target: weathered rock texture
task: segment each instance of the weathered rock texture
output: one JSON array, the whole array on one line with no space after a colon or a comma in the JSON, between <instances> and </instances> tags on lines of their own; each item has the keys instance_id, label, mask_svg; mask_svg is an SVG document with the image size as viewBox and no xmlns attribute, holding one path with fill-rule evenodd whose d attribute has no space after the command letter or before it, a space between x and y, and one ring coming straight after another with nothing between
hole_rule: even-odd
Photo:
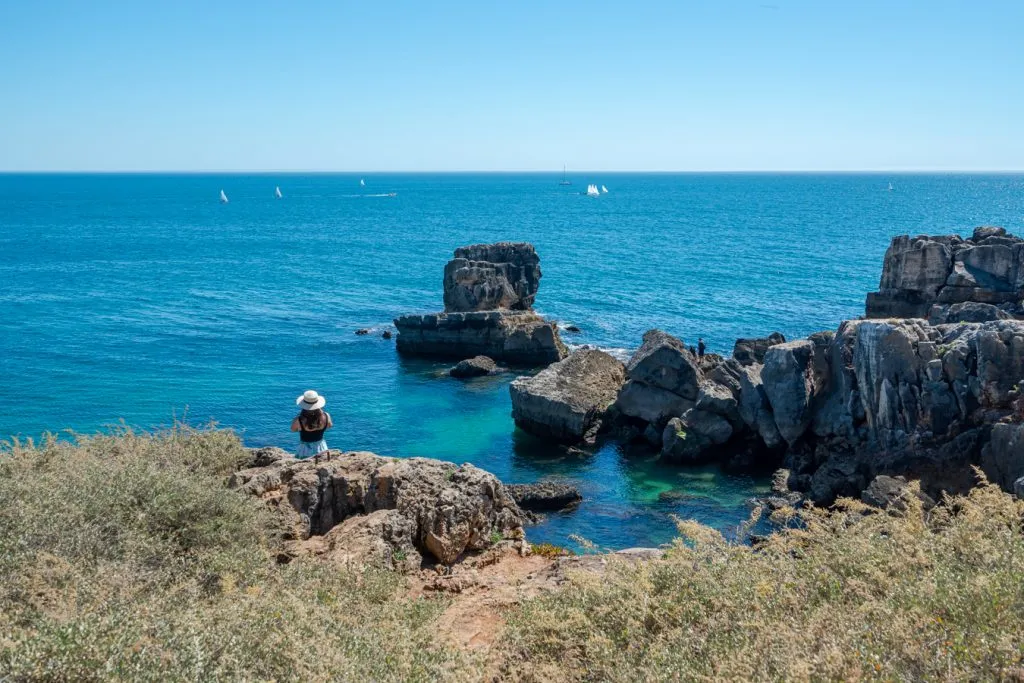
<instances>
[{"instance_id":1,"label":"weathered rock texture","mask_svg":"<svg viewBox=\"0 0 1024 683\"><path fill-rule=\"evenodd\" d=\"M397 318L394 322L399 331L396 343L400 353L448 358L462 358L482 355L509 363L533 366L556 362L568 355L568 351L560 339L555 326L531 311L484 311L467 313L443 313L424 315L408 315Z\"/></svg>"},{"instance_id":2,"label":"weathered rock texture","mask_svg":"<svg viewBox=\"0 0 1024 683\"><path fill-rule=\"evenodd\" d=\"M521 509L540 512L560 510L577 504L582 501L582 496L576 487L570 485L551 482L541 482L533 484L510 484L505 487Z\"/></svg>"},{"instance_id":3,"label":"weathered rock texture","mask_svg":"<svg viewBox=\"0 0 1024 683\"><path fill-rule=\"evenodd\" d=\"M952 305L967 303L988 304L991 308L973 308L966 321L977 322L993 319L992 312L996 307L1020 318L1020 304L1024 290L1024 241L997 227L976 228L971 238L965 239L955 235L939 236L900 236L893 239L886 253L878 292L867 294L866 315L870 318L930 318L938 322L960 322L949 318Z\"/></svg>"},{"instance_id":4,"label":"weathered rock texture","mask_svg":"<svg viewBox=\"0 0 1024 683\"><path fill-rule=\"evenodd\" d=\"M627 381L618 395L615 406L620 415L644 423L648 423L659 432L671 418L679 416L695 405L698 397L700 381L704 377L696 357L680 340L660 330L651 330L644 334L642 346L633 354L626 367Z\"/></svg>"},{"instance_id":5,"label":"weathered rock texture","mask_svg":"<svg viewBox=\"0 0 1024 683\"><path fill-rule=\"evenodd\" d=\"M403 568L419 565L421 555L428 555L448 565L468 550L480 550L491 546L494 537L521 538L524 516L503 485L494 476L475 467L421 458L399 459L382 457L368 452L340 453L333 451L315 460L284 459L233 474L230 486L260 498L281 516L284 537L295 541L323 535L329 554L356 562Z\"/></svg>"},{"instance_id":6,"label":"weathered rock texture","mask_svg":"<svg viewBox=\"0 0 1024 683\"><path fill-rule=\"evenodd\" d=\"M494 360L486 356L476 356L461 361L449 370L449 375L456 378L469 378L496 374L499 370Z\"/></svg>"},{"instance_id":7,"label":"weathered rock texture","mask_svg":"<svg viewBox=\"0 0 1024 683\"><path fill-rule=\"evenodd\" d=\"M503 242L494 244L481 244L458 248L444 269L444 303L446 312L464 312L490 310L531 310L539 285L541 274L538 256L532 244Z\"/></svg>"},{"instance_id":8,"label":"weathered rock texture","mask_svg":"<svg viewBox=\"0 0 1024 683\"><path fill-rule=\"evenodd\" d=\"M457 249L453 260L446 265L444 275L444 313L402 316L393 321L399 333L396 342L398 351L403 354L455 358L484 355L499 361L532 366L549 364L565 357L569 353L559 337L556 324L545 320L531 310L541 275L538 256L532 245L525 243L499 243L490 245L475 245Z\"/></svg>"},{"instance_id":9,"label":"weathered rock texture","mask_svg":"<svg viewBox=\"0 0 1024 683\"><path fill-rule=\"evenodd\" d=\"M624 364L605 352L592 349L578 350L567 358L548 367L535 376L518 377L510 386L513 417L517 426L531 433L568 443L592 442L601 428L608 408L614 403L619 390L625 380Z\"/></svg>"}]
</instances>

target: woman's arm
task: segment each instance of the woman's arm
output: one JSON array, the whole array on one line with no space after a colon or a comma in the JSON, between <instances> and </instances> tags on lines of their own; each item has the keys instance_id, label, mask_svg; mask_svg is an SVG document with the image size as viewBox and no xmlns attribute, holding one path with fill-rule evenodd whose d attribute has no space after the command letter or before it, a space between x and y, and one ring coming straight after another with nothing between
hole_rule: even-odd
<instances>
[{"instance_id":1,"label":"woman's arm","mask_svg":"<svg viewBox=\"0 0 1024 683\"><path fill-rule=\"evenodd\" d=\"M333 421L330 415L330 414L325 411L325 414L327 418L327 425L324 429L329 429L333 427Z\"/></svg>"},{"instance_id":2,"label":"woman's arm","mask_svg":"<svg viewBox=\"0 0 1024 683\"><path fill-rule=\"evenodd\" d=\"M295 432L300 431L300 425L299 418L297 415L293 420L291 424L290 431Z\"/></svg>"}]
</instances>

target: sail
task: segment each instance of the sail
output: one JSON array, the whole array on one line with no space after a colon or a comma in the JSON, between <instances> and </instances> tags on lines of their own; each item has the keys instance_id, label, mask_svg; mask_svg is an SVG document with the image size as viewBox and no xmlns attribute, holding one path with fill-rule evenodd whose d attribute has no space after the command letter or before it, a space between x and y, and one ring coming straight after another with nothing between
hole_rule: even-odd
<instances>
[{"instance_id":1,"label":"sail","mask_svg":"<svg viewBox=\"0 0 1024 683\"><path fill-rule=\"evenodd\" d=\"M282 194L280 189L279 187L275 187L275 197L279 199L282 198Z\"/></svg>"},{"instance_id":2,"label":"sail","mask_svg":"<svg viewBox=\"0 0 1024 683\"><path fill-rule=\"evenodd\" d=\"M589 184L587 188L587 193L586 191L587 196L595 197L600 195L599 191L596 184Z\"/></svg>"},{"instance_id":3,"label":"sail","mask_svg":"<svg viewBox=\"0 0 1024 683\"><path fill-rule=\"evenodd\" d=\"M228 203L228 198L226 194L222 189L220 192L220 199L221 203Z\"/></svg>"},{"instance_id":4,"label":"sail","mask_svg":"<svg viewBox=\"0 0 1024 683\"><path fill-rule=\"evenodd\" d=\"M361 187L365 187L365 181L362 179L360 179L359 183Z\"/></svg>"},{"instance_id":5,"label":"sail","mask_svg":"<svg viewBox=\"0 0 1024 683\"><path fill-rule=\"evenodd\" d=\"M608 190L605 185L601 185L601 192L604 193L608 193Z\"/></svg>"}]
</instances>

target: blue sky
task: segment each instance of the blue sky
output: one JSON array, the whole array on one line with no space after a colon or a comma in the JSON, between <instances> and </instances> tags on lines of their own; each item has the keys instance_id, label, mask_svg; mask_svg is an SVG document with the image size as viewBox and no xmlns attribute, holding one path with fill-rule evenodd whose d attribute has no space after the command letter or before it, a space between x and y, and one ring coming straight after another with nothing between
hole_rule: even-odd
<instances>
[{"instance_id":1,"label":"blue sky","mask_svg":"<svg viewBox=\"0 0 1024 683\"><path fill-rule=\"evenodd\" d=\"M268 2L2 1L0 14L0 170L559 170L564 162L579 170L1024 170L1024 4L1021 0L929 1L820 0L592 2L373 2Z\"/></svg>"}]
</instances>

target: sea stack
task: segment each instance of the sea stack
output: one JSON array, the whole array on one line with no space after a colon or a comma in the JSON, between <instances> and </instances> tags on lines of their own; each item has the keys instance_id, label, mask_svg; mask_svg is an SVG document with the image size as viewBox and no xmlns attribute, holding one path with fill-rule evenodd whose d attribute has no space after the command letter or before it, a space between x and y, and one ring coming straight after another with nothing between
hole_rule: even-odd
<instances>
[{"instance_id":1,"label":"sea stack","mask_svg":"<svg viewBox=\"0 0 1024 683\"><path fill-rule=\"evenodd\" d=\"M1024 239L1007 233L1004 228L986 226L976 228L968 240L956 235L910 237L906 235L894 237L885 255L879 291L867 294L866 318L927 318L934 324L973 322L1012 318L1024 318L1024 311L1020 303L1024 295Z\"/></svg>"},{"instance_id":2,"label":"sea stack","mask_svg":"<svg viewBox=\"0 0 1024 683\"><path fill-rule=\"evenodd\" d=\"M403 354L462 359L482 355L504 362L530 366L546 365L560 360L567 355L567 349L561 341L555 324L543 319L532 310L541 275L539 258L532 244L503 242L456 248L454 258L445 266L443 282L444 312L424 315L405 315L394 320L399 333L396 342L398 351Z\"/></svg>"}]
</instances>

